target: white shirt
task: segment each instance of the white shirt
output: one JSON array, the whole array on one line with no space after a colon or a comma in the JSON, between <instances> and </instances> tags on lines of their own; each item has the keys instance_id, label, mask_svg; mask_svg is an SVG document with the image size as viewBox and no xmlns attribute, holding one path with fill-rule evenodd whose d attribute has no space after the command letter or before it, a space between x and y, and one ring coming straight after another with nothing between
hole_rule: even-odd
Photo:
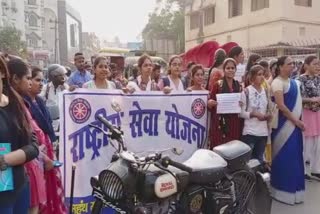
<instances>
[{"instance_id":1,"label":"white shirt","mask_svg":"<svg viewBox=\"0 0 320 214\"><path fill-rule=\"evenodd\" d=\"M91 89L97 89L97 87L94 80L90 80L92 81L89 81L85 83L84 83L82 87L84 88ZM116 87L114 83L110 81L106 80L107 86L106 90L107 89L116 89Z\"/></svg>"},{"instance_id":2,"label":"white shirt","mask_svg":"<svg viewBox=\"0 0 320 214\"><path fill-rule=\"evenodd\" d=\"M59 106L59 96L60 92L64 91L69 89L69 87L66 83L63 85L58 86L55 90L54 86L52 82L50 82L43 87L41 92L40 95L44 100L45 101L47 106L51 106L55 105ZM49 89L46 88L50 87L49 88Z\"/></svg>"},{"instance_id":3,"label":"white shirt","mask_svg":"<svg viewBox=\"0 0 320 214\"><path fill-rule=\"evenodd\" d=\"M248 94L246 95L245 91L242 92L241 99L244 105L242 107L240 116L246 120L244 122L243 135L264 136L268 136L268 126L267 121L260 121L256 118L250 118L250 112L256 111L261 113L265 115L267 113L268 103L268 99L266 93L267 92L263 89L262 88L261 92L257 91L254 87L250 85L247 89ZM247 102L247 95L249 99ZM248 103L248 108L247 106Z\"/></svg>"},{"instance_id":4,"label":"white shirt","mask_svg":"<svg viewBox=\"0 0 320 214\"><path fill-rule=\"evenodd\" d=\"M172 88L172 91L185 91L183 84L180 78L179 81L178 87L177 87L170 77L170 75L168 75L168 78L170 82L170 88Z\"/></svg>"},{"instance_id":5,"label":"white shirt","mask_svg":"<svg viewBox=\"0 0 320 214\"><path fill-rule=\"evenodd\" d=\"M141 77L142 76L138 76L136 80L137 81L129 81L129 82L127 86L130 89L135 89L135 91L142 91L139 86L140 85L142 80ZM149 76L149 80L146 86L146 91L152 91L152 81L150 77Z\"/></svg>"}]
</instances>

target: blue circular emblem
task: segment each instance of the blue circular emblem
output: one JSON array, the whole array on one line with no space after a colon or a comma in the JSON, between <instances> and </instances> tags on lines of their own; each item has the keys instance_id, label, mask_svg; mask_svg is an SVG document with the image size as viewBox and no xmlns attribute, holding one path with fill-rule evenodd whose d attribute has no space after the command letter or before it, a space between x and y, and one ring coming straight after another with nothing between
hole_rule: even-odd
<instances>
[{"instance_id":1,"label":"blue circular emblem","mask_svg":"<svg viewBox=\"0 0 320 214\"><path fill-rule=\"evenodd\" d=\"M199 119L203 117L206 111L206 107L205 102L200 98L198 98L194 100L191 107L191 112L193 116L197 119Z\"/></svg>"},{"instance_id":2,"label":"blue circular emblem","mask_svg":"<svg viewBox=\"0 0 320 214\"><path fill-rule=\"evenodd\" d=\"M91 114L91 107L88 101L82 98L77 98L71 102L69 109L69 112L70 116L74 122L80 124L86 122L89 118Z\"/></svg>"}]
</instances>

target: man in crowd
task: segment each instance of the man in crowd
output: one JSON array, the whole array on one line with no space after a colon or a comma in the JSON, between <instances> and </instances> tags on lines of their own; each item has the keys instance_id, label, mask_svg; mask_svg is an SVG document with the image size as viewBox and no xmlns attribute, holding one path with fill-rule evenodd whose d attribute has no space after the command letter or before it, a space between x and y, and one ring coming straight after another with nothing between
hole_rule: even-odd
<instances>
[{"instance_id":1,"label":"man in crowd","mask_svg":"<svg viewBox=\"0 0 320 214\"><path fill-rule=\"evenodd\" d=\"M81 88L83 84L91 80L91 73L86 70L85 69L85 59L83 54L81 53L76 53L74 57L74 62L77 69L73 72L68 80L68 84L71 86L78 87L76 88Z\"/></svg>"},{"instance_id":2,"label":"man in crowd","mask_svg":"<svg viewBox=\"0 0 320 214\"><path fill-rule=\"evenodd\" d=\"M62 66L58 64L53 64L48 67L48 69L49 83L44 86L40 94L40 95L44 100L51 116L53 120L59 118L59 94L63 91L69 89L69 86L65 83L66 73L67 73L66 69Z\"/></svg>"}]
</instances>

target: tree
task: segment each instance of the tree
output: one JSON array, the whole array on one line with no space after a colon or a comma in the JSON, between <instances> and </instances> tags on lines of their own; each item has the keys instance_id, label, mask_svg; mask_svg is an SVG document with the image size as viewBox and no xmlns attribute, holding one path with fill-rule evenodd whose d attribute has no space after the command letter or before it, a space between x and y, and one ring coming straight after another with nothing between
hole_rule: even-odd
<instances>
[{"instance_id":1,"label":"tree","mask_svg":"<svg viewBox=\"0 0 320 214\"><path fill-rule=\"evenodd\" d=\"M7 26L8 27L3 27L0 31L0 50L7 53L24 57L26 56L27 48L26 44L23 40L22 42L22 35L21 31L17 30L15 27Z\"/></svg>"},{"instance_id":2,"label":"tree","mask_svg":"<svg viewBox=\"0 0 320 214\"><path fill-rule=\"evenodd\" d=\"M179 6L179 10L183 10L183 12L187 4L190 4L191 0L158 0L156 1L158 5L159 4L164 3L164 1L168 1L166 2L172 5L175 4Z\"/></svg>"},{"instance_id":3,"label":"tree","mask_svg":"<svg viewBox=\"0 0 320 214\"><path fill-rule=\"evenodd\" d=\"M144 39L152 38L157 39L172 39L178 42L178 52L184 52L185 37L184 34L185 31L184 26L184 12L185 0L157 0L157 6L155 10L149 16L149 20L142 33L143 40ZM173 10L172 8L177 8ZM161 8L163 9L158 9Z\"/></svg>"}]
</instances>

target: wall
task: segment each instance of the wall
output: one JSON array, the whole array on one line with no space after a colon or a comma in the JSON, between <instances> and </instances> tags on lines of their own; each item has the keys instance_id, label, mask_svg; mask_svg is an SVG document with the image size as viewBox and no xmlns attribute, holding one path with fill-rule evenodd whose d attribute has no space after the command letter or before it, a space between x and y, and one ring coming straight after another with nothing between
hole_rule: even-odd
<instances>
[{"instance_id":1,"label":"wall","mask_svg":"<svg viewBox=\"0 0 320 214\"><path fill-rule=\"evenodd\" d=\"M320 36L320 21L315 21L320 19L320 1L313 0L313 7L311 8L298 6L294 5L294 0L269 0L269 8L265 8L257 11L251 11L251 0L242 0L243 2L242 15L240 16L229 18L228 4L228 0L205 0L203 3L202 8L212 5L215 5L215 23L203 27L204 37L204 41L215 40L221 43L227 42L228 36L231 36L231 40L237 42L245 48L250 48L278 43L279 42L294 41L298 39L304 39L304 40ZM190 31L190 18L189 14L193 11L198 11L201 4L201 0L195 0L193 6L186 9L186 17L185 21L186 35L186 50L191 48L197 44L199 28ZM306 35L302 37L298 33L300 26L306 26Z\"/></svg>"}]
</instances>

